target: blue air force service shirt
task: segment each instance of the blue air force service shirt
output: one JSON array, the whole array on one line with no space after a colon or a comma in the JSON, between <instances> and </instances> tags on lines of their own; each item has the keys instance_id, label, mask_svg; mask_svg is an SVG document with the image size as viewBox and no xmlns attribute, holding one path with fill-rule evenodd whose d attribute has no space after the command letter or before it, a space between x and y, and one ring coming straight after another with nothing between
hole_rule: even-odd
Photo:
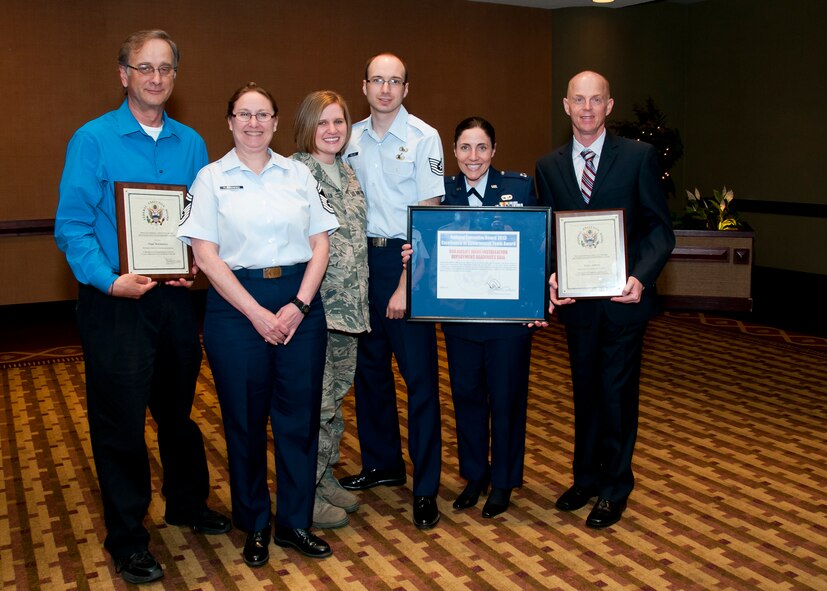
<instances>
[{"instance_id":1,"label":"blue air force service shirt","mask_svg":"<svg viewBox=\"0 0 827 591\"><path fill-rule=\"evenodd\" d=\"M233 149L219 160L210 164L201 170L192 186L192 205L185 213L177 234L185 243L190 244L193 237L218 244L220 258L232 269L286 266L309 261L312 254L308 237L321 232L330 232L339 227L332 208L319 188L319 184L304 164L284 157L269 150L270 159L261 173L257 174L242 163Z\"/></svg>"}]
</instances>

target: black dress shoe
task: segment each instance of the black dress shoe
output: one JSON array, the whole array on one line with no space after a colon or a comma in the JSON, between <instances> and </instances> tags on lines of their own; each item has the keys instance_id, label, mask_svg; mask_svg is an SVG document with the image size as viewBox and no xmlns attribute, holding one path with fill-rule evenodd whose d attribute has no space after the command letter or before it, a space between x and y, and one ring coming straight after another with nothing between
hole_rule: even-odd
<instances>
[{"instance_id":1,"label":"black dress shoe","mask_svg":"<svg viewBox=\"0 0 827 591\"><path fill-rule=\"evenodd\" d=\"M599 498L586 520L587 527L599 529L611 526L619 521L626 506L626 499L619 501L610 501L606 499Z\"/></svg>"},{"instance_id":2,"label":"black dress shoe","mask_svg":"<svg viewBox=\"0 0 827 591\"><path fill-rule=\"evenodd\" d=\"M510 504L511 489L507 489L493 488L482 510L482 516L488 518L494 517L506 511Z\"/></svg>"},{"instance_id":3,"label":"black dress shoe","mask_svg":"<svg viewBox=\"0 0 827 591\"><path fill-rule=\"evenodd\" d=\"M563 511L572 511L577 510L587 505L595 493L589 490L574 485L562 494L557 500L555 504L556 508Z\"/></svg>"},{"instance_id":4,"label":"black dress shoe","mask_svg":"<svg viewBox=\"0 0 827 591\"><path fill-rule=\"evenodd\" d=\"M348 490L363 490L382 485L387 486L393 486L404 485L406 482L406 474L404 469L391 470L381 469L363 469L359 475L345 477L339 480L342 487Z\"/></svg>"},{"instance_id":5,"label":"black dress shoe","mask_svg":"<svg viewBox=\"0 0 827 591\"><path fill-rule=\"evenodd\" d=\"M255 567L261 566L267 563L269 559L269 539L271 530L269 526L261 530L248 534L245 543L243 551L243 558L245 563L250 566Z\"/></svg>"},{"instance_id":6,"label":"black dress shoe","mask_svg":"<svg viewBox=\"0 0 827 591\"><path fill-rule=\"evenodd\" d=\"M475 505L478 501L480 494L487 492L489 482L487 478L482 480L469 480L465 488L453 503L453 508L459 510L469 508Z\"/></svg>"},{"instance_id":7,"label":"black dress shoe","mask_svg":"<svg viewBox=\"0 0 827 591\"><path fill-rule=\"evenodd\" d=\"M159 579L163 577L164 573L162 568L149 551L145 550L144 551L136 552L127 557L115 560L116 571L123 579L129 583L136 584L148 583Z\"/></svg>"},{"instance_id":8,"label":"black dress shoe","mask_svg":"<svg viewBox=\"0 0 827 591\"><path fill-rule=\"evenodd\" d=\"M324 558L332 555L332 551L329 545L325 541L311 533L308 529L298 528L290 528L283 526L276 525L274 536L274 541L276 545L283 547L291 547L297 550L303 555L314 558Z\"/></svg>"},{"instance_id":9,"label":"black dress shoe","mask_svg":"<svg viewBox=\"0 0 827 591\"><path fill-rule=\"evenodd\" d=\"M440 521L440 515L435 496L415 496L413 510L413 522L418 529L425 530L432 528Z\"/></svg>"},{"instance_id":10,"label":"black dress shoe","mask_svg":"<svg viewBox=\"0 0 827 591\"><path fill-rule=\"evenodd\" d=\"M173 514L165 517L165 522L170 525L191 527L194 532L212 535L223 534L228 532L233 528L229 518L217 512L205 507L196 512L187 516L182 516Z\"/></svg>"}]
</instances>

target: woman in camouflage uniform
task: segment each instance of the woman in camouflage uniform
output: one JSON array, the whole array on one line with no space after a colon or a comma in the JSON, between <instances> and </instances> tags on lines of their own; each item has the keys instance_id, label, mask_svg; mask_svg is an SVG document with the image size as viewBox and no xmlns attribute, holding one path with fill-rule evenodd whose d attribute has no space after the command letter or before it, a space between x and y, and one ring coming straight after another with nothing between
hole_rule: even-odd
<instances>
[{"instance_id":1,"label":"woman in camouflage uniform","mask_svg":"<svg viewBox=\"0 0 827 591\"><path fill-rule=\"evenodd\" d=\"M340 226L330 237L330 262L320 289L327 320L328 333L327 356L324 374L317 470L317 484L312 525L319 528L336 528L348 524L348 514L358 509L358 500L353 494L340 486L332 471L339 458L339 446L343 431L342 401L352 385L355 370L358 335L369 330L368 301L368 277L365 197L353 171L341 158L351 134L351 120L346 103L342 96L332 91L317 91L309 94L299 107L294 128L294 137L299 151L291 157L307 165L334 210Z\"/></svg>"}]
</instances>

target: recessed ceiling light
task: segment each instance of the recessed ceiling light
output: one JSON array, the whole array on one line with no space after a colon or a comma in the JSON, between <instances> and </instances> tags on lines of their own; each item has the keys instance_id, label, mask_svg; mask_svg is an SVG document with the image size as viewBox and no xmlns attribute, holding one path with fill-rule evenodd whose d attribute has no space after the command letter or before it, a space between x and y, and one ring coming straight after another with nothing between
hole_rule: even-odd
<instances>
[{"instance_id":1,"label":"recessed ceiling light","mask_svg":"<svg viewBox=\"0 0 827 591\"><path fill-rule=\"evenodd\" d=\"M606 4L611 3L615 0L592 0L593 3L602 4Z\"/></svg>"}]
</instances>

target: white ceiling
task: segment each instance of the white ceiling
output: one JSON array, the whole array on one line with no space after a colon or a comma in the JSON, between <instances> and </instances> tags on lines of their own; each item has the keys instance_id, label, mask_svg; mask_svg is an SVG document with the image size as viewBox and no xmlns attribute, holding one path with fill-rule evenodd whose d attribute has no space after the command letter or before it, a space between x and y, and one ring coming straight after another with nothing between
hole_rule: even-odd
<instances>
[{"instance_id":1,"label":"white ceiling","mask_svg":"<svg viewBox=\"0 0 827 591\"><path fill-rule=\"evenodd\" d=\"M577 7L586 7L619 8L639 4L647 3L654 0L614 0L614 2L607 4L596 4L589 0L469 0L471 1L495 3L537 8L553 9Z\"/></svg>"}]
</instances>

